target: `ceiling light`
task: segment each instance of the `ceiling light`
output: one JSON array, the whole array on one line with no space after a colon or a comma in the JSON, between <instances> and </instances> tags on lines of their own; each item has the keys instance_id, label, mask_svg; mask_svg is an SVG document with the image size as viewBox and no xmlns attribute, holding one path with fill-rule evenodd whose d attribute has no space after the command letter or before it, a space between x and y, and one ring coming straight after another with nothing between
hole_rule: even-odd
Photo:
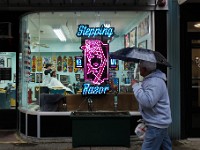
<instances>
[{"instance_id":1,"label":"ceiling light","mask_svg":"<svg viewBox=\"0 0 200 150\"><path fill-rule=\"evenodd\" d=\"M66 35L65 37L64 33L61 28L53 28L54 33L55 33L60 40L61 41L63 42L66 41Z\"/></svg>"},{"instance_id":2,"label":"ceiling light","mask_svg":"<svg viewBox=\"0 0 200 150\"><path fill-rule=\"evenodd\" d=\"M75 12L75 15L79 17L81 16L81 13L79 12Z\"/></svg>"},{"instance_id":3,"label":"ceiling light","mask_svg":"<svg viewBox=\"0 0 200 150\"><path fill-rule=\"evenodd\" d=\"M200 28L200 23L196 23L194 26L194 27L199 28Z\"/></svg>"},{"instance_id":4,"label":"ceiling light","mask_svg":"<svg viewBox=\"0 0 200 150\"><path fill-rule=\"evenodd\" d=\"M97 16L100 17L100 12L97 12Z\"/></svg>"},{"instance_id":5,"label":"ceiling light","mask_svg":"<svg viewBox=\"0 0 200 150\"><path fill-rule=\"evenodd\" d=\"M105 21L104 26L105 27L110 28L111 24L111 21Z\"/></svg>"}]
</instances>

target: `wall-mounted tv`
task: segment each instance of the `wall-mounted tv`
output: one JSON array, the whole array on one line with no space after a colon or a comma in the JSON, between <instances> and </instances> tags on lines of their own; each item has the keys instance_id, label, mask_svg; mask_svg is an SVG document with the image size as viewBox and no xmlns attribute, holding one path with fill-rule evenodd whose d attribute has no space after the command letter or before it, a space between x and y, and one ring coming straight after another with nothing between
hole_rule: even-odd
<instances>
[{"instance_id":1,"label":"wall-mounted tv","mask_svg":"<svg viewBox=\"0 0 200 150\"><path fill-rule=\"evenodd\" d=\"M84 65L83 56L75 56L75 68L84 68Z\"/></svg>"},{"instance_id":2,"label":"wall-mounted tv","mask_svg":"<svg viewBox=\"0 0 200 150\"><path fill-rule=\"evenodd\" d=\"M109 67L112 68L117 68L118 66L118 61L119 60L115 59L110 58L109 61Z\"/></svg>"},{"instance_id":3,"label":"wall-mounted tv","mask_svg":"<svg viewBox=\"0 0 200 150\"><path fill-rule=\"evenodd\" d=\"M9 68L0 68L0 80L11 80L12 78L12 71L11 70L13 69Z\"/></svg>"},{"instance_id":4,"label":"wall-mounted tv","mask_svg":"<svg viewBox=\"0 0 200 150\"><path fill-rule=\"evenodd\" d=\"M9 22L0 22L0 38L11 38L11 23Z\"/></svg>"}]
</instances>

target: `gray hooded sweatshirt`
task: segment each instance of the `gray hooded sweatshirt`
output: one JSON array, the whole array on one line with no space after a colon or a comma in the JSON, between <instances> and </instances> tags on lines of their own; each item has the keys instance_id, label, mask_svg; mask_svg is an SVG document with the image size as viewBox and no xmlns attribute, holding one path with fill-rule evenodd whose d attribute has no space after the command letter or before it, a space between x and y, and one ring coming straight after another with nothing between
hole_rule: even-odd
<instances>
[{"instance_id":1,"label":"gray hooded sweatshirt","mask_svg":"<svg viewBox=\"0 0 200 150\"><path fill-rule=\"evenodd\" d=\"M152 126L159 128L167 128L172 121L171 116L170 102L168 92L165 81L166 81L166 75L162 72L160 70L156 70L144 78L142 84L137 83L132 86L134 94L139 104L139 110L144 120L147 125Z\"/></svg>"}]
</instances>

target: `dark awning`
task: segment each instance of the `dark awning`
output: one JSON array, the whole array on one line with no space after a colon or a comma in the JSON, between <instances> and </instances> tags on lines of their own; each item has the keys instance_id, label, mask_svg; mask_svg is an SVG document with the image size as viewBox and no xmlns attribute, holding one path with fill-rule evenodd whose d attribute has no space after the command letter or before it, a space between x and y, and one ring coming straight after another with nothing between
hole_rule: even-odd
<instances>
[{"instance_id":1,"label":"dark awning","mask_svg":"<svg viewBox=\"0 0 200 150\"><path fill-rule=\"evenodd\" d=\"M164 10L168 9L167 6L158 9L155 0L0 0L0 10L10 10L10 11L14 10L27 11L38 11L59 10L66 11L78 9L81 10Z\"/></svg>"}]
</instances>

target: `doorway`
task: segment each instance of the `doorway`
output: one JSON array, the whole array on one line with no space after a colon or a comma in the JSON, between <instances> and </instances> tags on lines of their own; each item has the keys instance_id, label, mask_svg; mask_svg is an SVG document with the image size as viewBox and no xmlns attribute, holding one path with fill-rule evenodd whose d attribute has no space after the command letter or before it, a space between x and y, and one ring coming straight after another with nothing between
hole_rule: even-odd
<instances>
[{"instance_id":1,"label":"doorway","mask_svg":"<svg viewBox=\"0 0 200 150\"><path fill-rule=\"evenodd\" d=\"M188 115L188 136L191 137L199 137L200 133L200 33L196 32L192 32L194 33L188 33L188 44L187 53L190 55L186 55L191 58L186 60L192 61L191 62L191 67L188 67L188 72L187 70L188 78L189 79L190 79L188 86L187 98L186 100L189 105L187 105Z\"/></svg>"}]
</instances>

